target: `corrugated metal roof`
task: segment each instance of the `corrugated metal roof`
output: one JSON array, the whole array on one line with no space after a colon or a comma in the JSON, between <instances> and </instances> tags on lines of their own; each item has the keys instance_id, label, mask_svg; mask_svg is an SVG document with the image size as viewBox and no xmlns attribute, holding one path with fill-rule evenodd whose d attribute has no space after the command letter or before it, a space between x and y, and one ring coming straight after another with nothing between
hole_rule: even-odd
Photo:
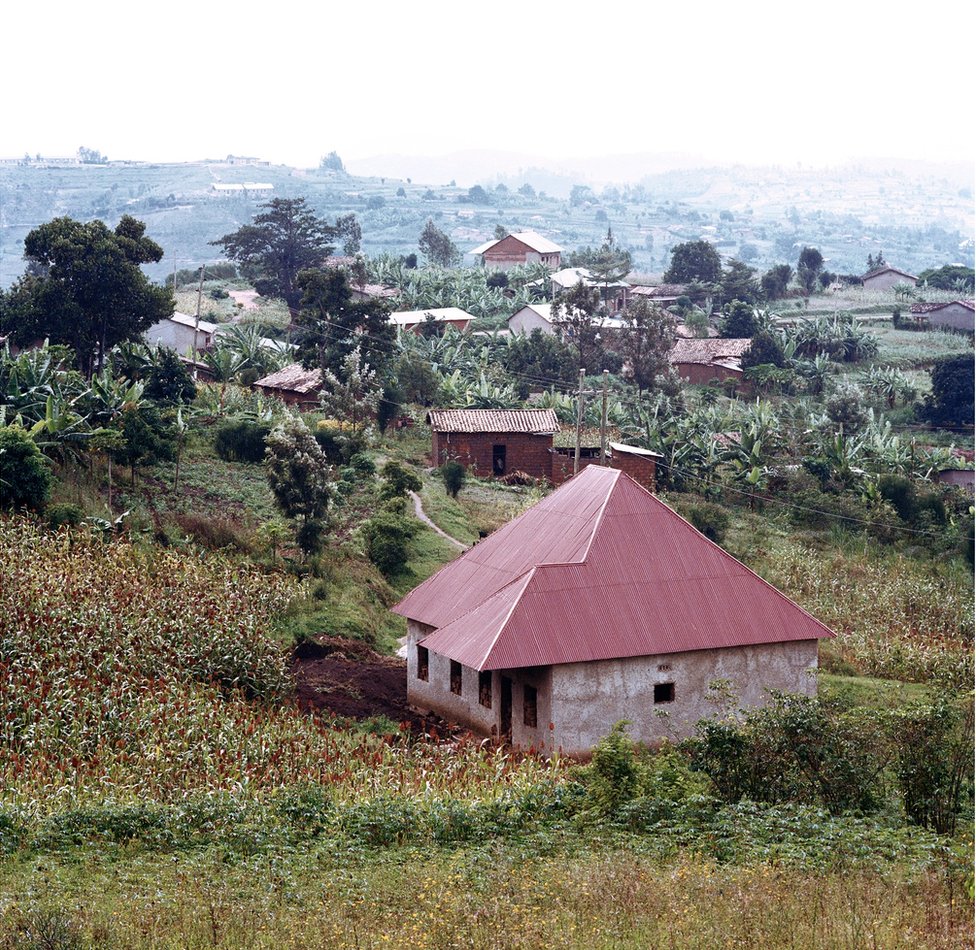
<instances>
[{"instance_id":1,"label":"corrugated metal roof","mask_svg":"<svg viewBox=\"0 0 976 950\"><path fill-rule=\"evenodd\" d=\"M468 252L475 255L482 255L496 245L510 237L519 241L538 253L560 253L562 248L535 232L530 230L510 234L501 239L493 239Z\"/></svg>"},{"instance_id":2,"label":"corrugated metal roof","mask_svg":"<svg viewBox=\"0 0 976 950\"><path fill-rule=\"evenodd\" d=\"M552 494L428 579L393 608L398 613L438 628L421 642L429 648L474 669L504 669L828 637L831 631L703 535L623 472L591 465Z\"/></svg>"},{"instance_id":3,"label":"corrugated metal roof","mask_svg":"<svg viewBox=\"0 0 976 950\"><path fill-rule=\"evenodd\" d=\"M259 387L286 390L302 393L308 393L322 385L322 374L320 369L307 369L297 362L289 365L278 371L256 381L253 385Z\"/></svg>"},{"instance_id":4,"label":"corrugated metal roof","mask_svg":"<svg viewBox=\"0 0 976 950\"><path fill-rule=\"evenodd\" d=\"M446 308L433 308L424 310L406 311L400 311L390 314L389 322L398 325L410 325L423 323L429 314L436 322L451 321L470 321L475 319L473 315L458 307L448 307Z\"/></svg>"},{"instance_id":5,"label":"corrugated metal roof","mask_svg":"<svg viewBox=\"0 0 976 950\"><path fill-rule=\"evenodd\" d=\"M188 327L192 329L197 327L197 320L195 316L176 311L167 318L167 319L180 325ZM218 329L218 324L201 319L198 326L199 332L212 333Z\"/></svg>"},{"instance_id":6,"label":"corrugated metal roof","mask_svg":"<svg viewBox=\"0 0 976 950\"><path fill-rule=\"evenodd\" d=\"M489 409L449 409L445 410L431 410L426 418L435 432L482 433L554 433L559 431L560 425L554 409L503 410Z\"/></svg>"}]
</instances>

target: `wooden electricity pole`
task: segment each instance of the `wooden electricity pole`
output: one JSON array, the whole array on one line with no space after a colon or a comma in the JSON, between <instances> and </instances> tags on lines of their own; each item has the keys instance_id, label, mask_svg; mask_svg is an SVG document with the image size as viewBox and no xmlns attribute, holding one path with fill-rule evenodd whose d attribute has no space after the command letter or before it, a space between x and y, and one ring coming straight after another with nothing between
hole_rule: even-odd
<instances>
[{"instance_id":1,"label":"wooden electricity pole","mask_svg":"<svg viewBox=\"0 0 976 950\"><path fill-rule=\"evenodd\" d=\"M202 290L205 273L205 264L201 265L196 310L196 315L195 319L193 352L192 357L194 366L193 371L193 378L197 379L197 371L196 367L198 350L198 338L201 306Z\"/></svg>"},{"instance_id":2,"label":"wooden electricity pole","mask_svg":"<svg viewBox=\"0 0 976 950\"><path fill-rule=\"evenodd\" d=\"M608 415L608 397L609 371L605 369L603 373L602 407L601 422L601 458L600 462L602 466L607 466L607 437Z\"/></svg>"},{"instance_id":3,"label":"wooden electricity pole","mask_svg":"<svg viewBox=\"0 0 976 950\"><path fill-rule=\"evenodd\" d=\"M584 397L584 387L585 369L580 367L579 374L579 381L576 434L575 445L574 468L574 475L578 473L579 469L584 407L583 403Z\"/></svg>"}]
</instances>

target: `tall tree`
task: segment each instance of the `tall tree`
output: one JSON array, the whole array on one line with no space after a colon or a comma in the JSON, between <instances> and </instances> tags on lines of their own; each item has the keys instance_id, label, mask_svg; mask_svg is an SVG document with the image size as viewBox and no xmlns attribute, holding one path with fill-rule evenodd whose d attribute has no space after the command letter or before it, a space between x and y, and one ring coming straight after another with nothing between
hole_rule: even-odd
<instances>
[{"instance_id":1,"label":"tall tree","mask_svg":"<svg viewBox=\"0 0 976 950\"><path fill-rule=\"evenodd\" d=\"M793 267L788 264L779 264L771 268L761 279L761 286L767 300L776 300L784 296L793 274Z\"/></svg>"},{"instance_id":2,"label":"tall tree","mask_svg":"<svg viewBox=\"0 0 976 950\"><path fill-rule=\"evenodd\" d=\"M428 219L420 236L418 246L420 251L427 259L428 263L439 265L445 267L451 267L459 261L461 256L457 247L448 235L434 224L433 219Z\"/></svg>"},{"instance_id":3,"label":"tall tree","mask_svg":"<svg viewBox=\"0 0 976 950\"><path fill-rule=\"evenodd\" d=\"M26 345L44 337L54 344L66 344L74 349L79 369L90 378L96 363L101 366L108 350L122 341L137 339L150 326L173 313L174 303L170 290L153 285L139 266L162 259L162 248L145 235L145 223L125 215L113 231L98 220L84 223L63 216L30 231L24 241L28 271L0 301L0 331L9 332L17 343Z\"/></svg>"},{"instance_id":4,"label":"tall tree","mask_svg":"<svg viewBox=\"0 0 976 950\"><path fill-rule=\"evenodd\" d=\"M804 247L800 253L797 266L797 278L801 285L807 293L812 293L816 286L820 274L823 270L824 260L822 254L817 248L809 247Z\"/></svg>"},{"instance_id":5,"label":"tall tree","mask_svg":"<svg viewBox=\"0 0 976 950\"><path fill-rule=\"evenodd\" d=\"M738 300L753 304L758 301L760 294L760 288L755 278L756 269L737 259L731 259L728 263L727 268L721 280L722 301Z\"/></svg>"},{"instance_id":6,"label":"tall tree","mask_svg":"<svg viewBox=\"0 0 976 950\"><path fill-rule=\"evenodd\" d=\"M721 259L715 247L707 241L702 240L677 244L672 250L672 258L670 267L665 273L663 278L666 283L689 283L693 282L710 283L717 283L721 281L722 275Z\"/></svg>"},{"instance_id":7,"label":"tall tree","mask_svg":"<svg viewBox=\"0 0 976 950\"><path fill-rule=\"evenodd\" d=\"M551 316L552 322L558 329L565 343L573 350L578 368L593 368L602 349L598 325L601 302L599 292L581 282L565 294L561 295L552 305Z\"/></svg>"},{"instance_id":8,"label":"tall tree","mask_svg":"<svg viewBox=\"0 0 976 950\"><path fill-rule=\"evenodd\" d=\"M623 374L633 381L641 393L655 388L657 378L669 375L670 367L669 356L677 338L676 321L673 315L643 298L629 305L622 315L626 325L620 333L618 350L624 361Z\"/></svg>"},{"instance_id":9,"label":"tall tree","mask_svg":"<svg viewBox=\"0 0 976 950\"><path fill-rule=\"evenodd\" d=\"M633 264L630 252L618 246L611 229L608 227L606 238L599 251L592 255L586 265L594 281L601 285L601 290L604 306L608 305L611 285L621 282L631 271Z\"/></svg>"},{"instance_id":10,"label":"tall tree","mask_svg":"<svg viewBox=\"0 0 976 950\"><path fill-rule=\"evenodd\" d=\"M361 231L354 215L346 215L336 219L334 225L317 217L307 205L305 198L276 198L261 205L263 211L256 215L253 222L212 242L216 246L222 247L226 255L240 264L242 274L253 282L255 287L262 296L283 298L292 310L297 310L302 295L297 276L302 270L320 267L335 248L336 241L345 240L349 253L358 249Z\"/></svg>"},{"instance_id":11,"label":"tall tree","mask_svg":"<svg viewBox=\"0 0 976 950\"><path fill-rule=\"evenodd\" d=\"M363 347L365 357L381 378L385 378L387 367L394 356L396 330L390 323L388 306L379 300L353 301L347 277L341 269L305 270L299 274L297 282L301 292L299 312L296 321L300 329L298 336L298 355L305 366L317 366L337 374L342 372L345 360L355 349Z\"/></svg>"}]
</instances>

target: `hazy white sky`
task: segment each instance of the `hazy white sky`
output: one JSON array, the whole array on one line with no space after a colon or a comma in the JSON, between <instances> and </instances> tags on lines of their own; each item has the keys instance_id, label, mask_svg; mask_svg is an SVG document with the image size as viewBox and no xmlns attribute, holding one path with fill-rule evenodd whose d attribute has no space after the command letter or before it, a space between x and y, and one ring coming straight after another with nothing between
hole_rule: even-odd
<instances>
[{"instance_id":1,"label":"hazy white sky","mask_svg":"<svg viewBox=\"0 0 976 950\"><path fill-rule=\"evenodd\" d=\"M974 161L974 5L943 0L920 4L729 2L676 0L668 5L607 0L591 3L497 0L479 5L433 0L254 4L180 0L157 4L100 0L43 3L12 0L0 15L5 41L0 66L0 156L73 153L83 144L111 157L167 161L245 154L306 167L333 149L347 162L383 153L436 154L470 148L513 150L559 159L645 151L684 151L715 161L822 163L872 156Z\"/></svg>"}]
</instances>

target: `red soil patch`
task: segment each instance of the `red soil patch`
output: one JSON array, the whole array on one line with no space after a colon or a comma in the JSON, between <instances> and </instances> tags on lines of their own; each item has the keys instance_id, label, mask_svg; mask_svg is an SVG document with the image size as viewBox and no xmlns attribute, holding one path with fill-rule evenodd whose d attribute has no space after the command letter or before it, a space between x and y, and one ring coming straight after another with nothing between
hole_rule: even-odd
<instances>
[{"instance_id":1,"label":"red soil patch","mask_svg":"<svg viewBox=\"0 0 976 950\"><path fill-rule=\"evenodd\" d=\"M434 728L443 736L447 730L443 721L434 717L420 715L408 706L406 690L407 667L403 659L378 654L362 642L334 637L321 637L298 646L293 655L291 668L296 684L296 695L301 707L309 711L326 711L336 716L357 719L384 716L395 722L408 725L414 732L428 732Z\"/></svg>"}]
</instances>

